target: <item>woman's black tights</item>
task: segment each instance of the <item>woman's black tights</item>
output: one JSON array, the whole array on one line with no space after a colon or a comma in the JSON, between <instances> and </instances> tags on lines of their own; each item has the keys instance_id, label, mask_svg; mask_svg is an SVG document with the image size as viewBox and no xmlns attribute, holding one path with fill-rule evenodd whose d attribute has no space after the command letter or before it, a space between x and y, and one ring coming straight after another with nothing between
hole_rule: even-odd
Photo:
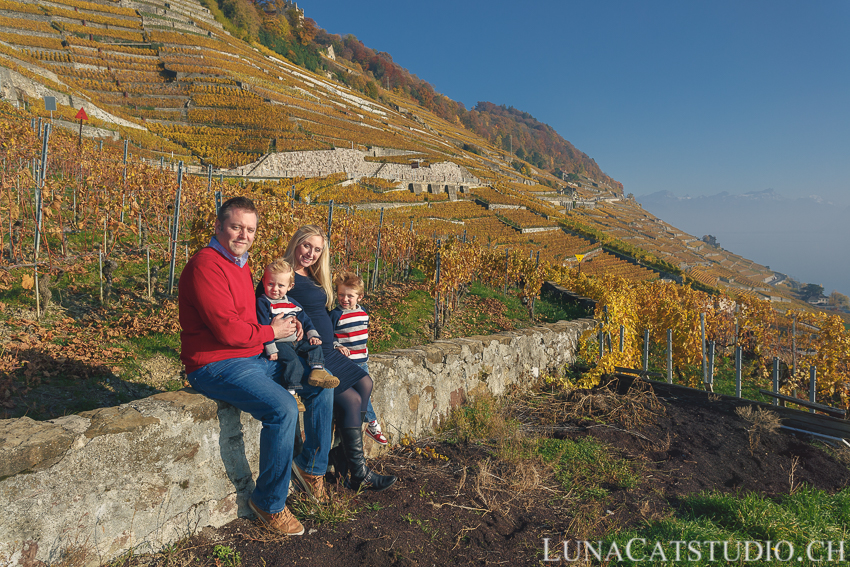
<instances>
[{"instance_id":1,"label":"woman's black tights","mask_svg":"<svg viewBox=\"0 0 850 567\"><path fill-rule=\"evenodd\" d=\"M367 406L371 393L373 385L372 379L368 375L362 378L351 387L340 393L335 392L334 401L337 417L337 426L345 428L361 427L364 413L367 411Z\"/></svg>"}]
</instances>

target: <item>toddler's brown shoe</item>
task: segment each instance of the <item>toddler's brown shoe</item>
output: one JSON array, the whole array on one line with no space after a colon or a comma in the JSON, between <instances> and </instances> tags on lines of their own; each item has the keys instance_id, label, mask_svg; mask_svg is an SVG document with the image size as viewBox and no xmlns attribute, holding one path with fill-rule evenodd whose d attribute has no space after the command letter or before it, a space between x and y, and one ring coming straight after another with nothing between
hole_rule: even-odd
<instances>
[{"instance_id":1,"label":"toddler's brown shoe","mask_svg":"<svg viewBox=\"0 0 850 567\"><path fill-rule=\"evenodd\" d=\"M322 368L316 368L312 370L308 379L308 383L312 386L324 388L335 388L340 384L339 379L330 374Z\"/></svg>"}]
</instances>

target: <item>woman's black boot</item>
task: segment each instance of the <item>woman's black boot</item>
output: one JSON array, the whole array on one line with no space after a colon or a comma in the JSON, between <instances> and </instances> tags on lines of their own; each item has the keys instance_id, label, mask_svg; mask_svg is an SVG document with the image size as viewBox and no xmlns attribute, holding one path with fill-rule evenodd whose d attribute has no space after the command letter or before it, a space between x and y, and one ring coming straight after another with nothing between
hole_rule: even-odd
<instances>
[{"instance_id":1,"label":"woman's black boot","mask_svg":"<svg viewBox=\"0 0 850 567\"><path fill-rule=\"evenodd\" d=\"M339 432L341 437L341 442L348 465L350 474L349 487L353 490L357 491L361 489L365 490L380 491L387 489L395 483L397 478L393 476L379 475L367 467L363 450L363 443L362 430L359 426L355 428L341 428Z\"/></svg>"}]
</instances>

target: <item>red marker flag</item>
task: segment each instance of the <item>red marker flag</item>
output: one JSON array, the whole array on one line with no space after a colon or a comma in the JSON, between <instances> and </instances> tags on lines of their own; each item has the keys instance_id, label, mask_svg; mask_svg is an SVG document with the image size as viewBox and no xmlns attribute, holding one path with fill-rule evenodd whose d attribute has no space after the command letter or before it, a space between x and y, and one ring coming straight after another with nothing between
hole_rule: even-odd
<instances>
[{"instance_id":1,"label":"red marker flag","mask_svg":"<svg viewBox=\"0 0 850 567\"><path fill-rule=\"evenodd\" d=\"M82 134L83 120L87 120L89 119L83 107L82 106L76 115L75 118L80 120L79 137L78 141L78 145L82 144L81 143Z\"/></svg>"}]
</instances>

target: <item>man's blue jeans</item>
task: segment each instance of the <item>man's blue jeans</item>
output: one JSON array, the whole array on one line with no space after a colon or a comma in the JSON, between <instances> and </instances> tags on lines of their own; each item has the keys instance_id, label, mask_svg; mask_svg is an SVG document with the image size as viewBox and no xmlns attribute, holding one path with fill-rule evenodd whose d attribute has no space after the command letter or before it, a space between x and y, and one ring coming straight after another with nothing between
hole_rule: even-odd
<instances>
[{"instance_id":1,"label":"man's blue jeans","mask_svg":"<svg viewBox=\"0 0 850 567\"><path fill-rule=\"evenodd\" d=\"M333 439L332 425L333 417L333 395L334 389L316 387L304 382L301 389L298 393L306 407L303 416L305 439L302 451L293 461L306 473L321 476L327 472L328 462L328 454L331 448ZM306 361L302 357L298 358L306 365ZM309 368L305 371L309 373Z\"/></svg>"},{"instance_id":2,"label":"man's blue jeans","mask_svg":"<svg viewBox=\"0 0 850 567\"><path fill-rule=\"evenodd\" d=\"M187 378L193 388L208 397L226 402L249 414L262 423L260 439L259 473L251 500L264 511L274 514L284 509L288 492L298 411L295 399L280 383L285 365L269 360L262 355L254 357L236 358L211 363L189 374ZM308 393L307 385L301 395L308 410L305 414L305 428L313 453L324 453L324 469L319 474L324 474L327 464L327 451L330 447L330 441L324 442L319 439L331 436L332 390ZM311 417L311 428L306 426L308 412ZM316 464L321 464L321 459L315 458ZM322 447L329 448L321 452Z\"/></svg>"}]
</instances>

